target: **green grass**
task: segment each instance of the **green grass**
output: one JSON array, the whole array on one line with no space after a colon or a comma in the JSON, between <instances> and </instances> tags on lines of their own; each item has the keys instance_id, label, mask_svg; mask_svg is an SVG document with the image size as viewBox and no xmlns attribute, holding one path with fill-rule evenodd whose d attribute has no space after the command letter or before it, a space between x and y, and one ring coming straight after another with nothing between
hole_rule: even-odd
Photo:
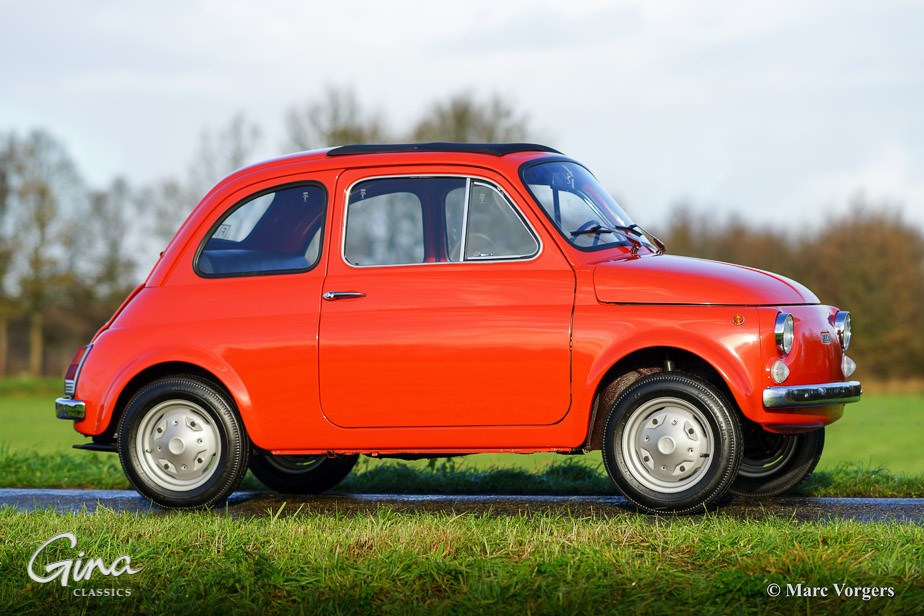
<instances>
[{"instance_id":1,"label":"green grass","mask_svg":"<svg viewBox=\"0 0 924 616\"><path fill-rule=\"evenodd\" d=\"M87 442L86 438L74 431L72 423L59 420L55 417L54 402L56 397L63 395L63 385L61 379L0 379L0 447L4 446L14 450L28 450L44 454L70 450L73 445Z\"/></svg>"},{"instance_id":2,"label":"green grass","mask_svg":"<svg viewBox=\"0 0 924 616\"><path fill-rule=\"evenodd\" d=\"M865 394L861 402L846 406L843 418L826 429L825 448L819 467L823 469L829 469L843 463L861 463L870 467L881 467L894 473L913 474L924 474L924 455L919 455L924 449L924 395L905 395Z\"/></svg>"},{"instance_id":3,"label":"green grass","mask_svg":"<svg viewBox=\"0 0 924 616\"><path fill-rule=\"evenodd\" d=\"M362 457L354 472L332 491L340 493L569 495L616 495L617 491L603 470L572 459L559 460L540 469L456 465L452 460L433 463L370 460ZM0 451L0 487L115 489L131 489L115 454L81 452L38 455L28 452ZM833 469L816 472L797 492L806 496L871 497L911 498L924 496L924 477L895 475L884 470L857 465L844 464ZM241 490L266 490L253 476L248 474L241 486Z\"/></svg>"},{"instance_id":4,"label":"green grass","mask_svg":"<svg viewBox=\"0 0 924 616\"><path fill-rule=\"evenodd\" d=\"M866 495L919 496L924 492L924 456L917 455L924 445L924 395L866 395L861 403L847 406L844 418L827 429L825 453L812 482L803 490L806 494L856 496ZM435 462L403 462L362 458L357 471L340 487L345 491L459 493L512 493L567 494L612 493L612 489L604 473L599 451L583 456L562 456L555 454L482 454ZM70 424L54 418L53 402L60 388L60 379L0 381L0 486L123 488L128 486L115 455L73 451L70 446L87 441ZM243 487L259 489L259 483L249 477Z\"/></svg>"},{"instance_id":5,"label":"green grass","mask_svg":"<svg viewBox=\"0 0 924 616\"><path fill-rule=\"evenodd\" d=\"M105 510L90 514L21 513L0 509L0 614L114 613L181 614L360 613L393 614L508 613L512 614L609 613L669 614L914 613L924 602L924 529L919 525L842 522L796 524L784 519L742 521L718 516L653 521L638 515L504 514L398 513L384 508L373 514L312 514L281 509L273 516L232 520L221 511L159 515L120 514ZM100 557L107 563L126 554L142 572L117 578L98 577L63 588L58 584L38 585L27 578L27 562L40 544L64 530L74 533L87 558ZM772 583L827 587L827 598L769 597L766 590ZM895 597L870 599L838 597L833 584L894 589ZM74 597L74 588L130 589L130 598ZM77 558L73 552L60 542L43 555L41 563Z\"/></svg>"},{"instance_id":6,"label":"green grass","mask_svg":"<svg viewBox=\"0 0 924 616\"><path fill-rule=\"evenodd\" d=\"M538 513L397 512L387 507L364 513L312 513L284 506L268 515L233 520L222 506L208 512L128 514L101 509L93 513L20 512L0 507L0 614L129 613L164 614L374 613L378 614L547 613L722 614L913 614L924 601L924 525L853 522L796 523L783 518L737 520L717 513L678 519L653 518L612 510L585 516L567 509ZM586 456L486 455L435 461L405 462L364 458L337 490L350 492L561 494L614 494L597 452ZM923 396L868 396L829 431L821 469L801 490L816 496L924 496L924 478L916 455ZM115 454L70 451L70 444L84 440L52 415L57 386L24 383L0 386L0 486L128 488ZM75 532L86 558L102 557L107 563L127 554L142 571L136 575L72 582L70 588L31 582L26 563L41 543L62 532ZM863 599L838 597L834 585L893 589L895 597ZM825 587L827 597L785 597L786 584ZM130 589L131 597L78 597L73 589ZM43 563L78 557L57 543ZM767 585L781 584L785 596L768 597ZM249 475L243 488L260 488Z\"/></svg>"}]
</instances>

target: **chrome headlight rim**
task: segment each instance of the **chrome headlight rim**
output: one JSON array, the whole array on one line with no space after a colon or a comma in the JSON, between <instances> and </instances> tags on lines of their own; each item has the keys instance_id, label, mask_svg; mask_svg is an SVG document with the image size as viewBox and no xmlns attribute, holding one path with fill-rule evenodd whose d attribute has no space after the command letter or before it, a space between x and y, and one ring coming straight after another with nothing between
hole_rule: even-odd
<instances>
[{"instance_id":1,"label":"chrome headlight rim","mask_svg":"<svg viewBox=\"0 0 924 616\"><path fill-rule=\"evenodd\" d=\"M843 351L847 351L849 347L851 339L851 319L849 311L838 311L835 316L834 323L835 331Z\"/></svg>"},{"instance_id":2,"label":"chrome headlight rim","mask_svg":"<svg viewBox=\"0 0 924 616\"><path fill-rule=\"evenodd\" d=\"M774 332L775 340L778 352L784 356L788 355L792 349L795 337L794 332L794 318L791 313L782 312L777 315L774 327Z\"/></svg>"}]
</instances>

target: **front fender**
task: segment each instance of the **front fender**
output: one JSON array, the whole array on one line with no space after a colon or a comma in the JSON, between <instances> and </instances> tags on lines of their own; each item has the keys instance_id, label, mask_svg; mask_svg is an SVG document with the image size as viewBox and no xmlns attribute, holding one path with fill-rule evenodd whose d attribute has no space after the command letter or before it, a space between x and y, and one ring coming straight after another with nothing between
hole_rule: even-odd
<instances>
[{"instance_id":1,"label":"front fender","mask_svg":"<svg viewBox=\"0 0 924 616\"><path fill-rule=\"evenodd\" d=\"M578 371L582 363L588 365L585 391L597 391L609 371L620 362L639 352L655 348L675 349L694 355L708 364L721 376L744 415L758 422L763 415L758 378L762 374L759 321L756 309L747 307L606 305L587 320L590 327L575 327L575 366ZM738 326L736 317L743 317L743 322Z\"/></svg>"}]
</instances>

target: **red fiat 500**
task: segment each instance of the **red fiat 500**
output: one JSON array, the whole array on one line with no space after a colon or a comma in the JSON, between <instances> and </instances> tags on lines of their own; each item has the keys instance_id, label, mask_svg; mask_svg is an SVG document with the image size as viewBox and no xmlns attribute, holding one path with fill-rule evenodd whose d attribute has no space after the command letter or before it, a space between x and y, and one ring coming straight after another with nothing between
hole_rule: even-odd
<instances>
[{"instance_id":1,"label":"red fiat 500","mask_svg":"<svg viewBox=\"0 0 924 616\"><path fill-rule=\"evenodd\" d=\"M665 254L664 245L633 222L585 167L549 148L530 144L435 144L349 146L288 156L239 170L218 184L191 213L152 271L87 346L78 350L65 378L66 397L56 400L57 414L93 440L80 448L117 450L126 474L141 494L165 508L210 506L231 494L249 467L269 488L289 493L316 493L332 487L349 473L359 454L438 456L484 452L584 452L601 449L606 468L619 490L642 510L681 513L702 510L727 494L776 495L793 487L811 473L822 452L825 426L841 417L845 403L860 399L860 383L849 380L856 364L846 355L851 333L849 313L822 304L809 290L792 280L750 268Z\"/></svg>"}]
</instances>

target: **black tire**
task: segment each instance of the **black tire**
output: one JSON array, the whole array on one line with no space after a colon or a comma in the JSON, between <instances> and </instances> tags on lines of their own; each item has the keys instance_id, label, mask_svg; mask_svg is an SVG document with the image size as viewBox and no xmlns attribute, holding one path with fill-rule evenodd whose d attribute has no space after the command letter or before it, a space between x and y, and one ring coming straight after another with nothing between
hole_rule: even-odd
<instances>
[{"instance_id":1,"label":"black tire","mask_svg":"<svg viewBox=\"0 0 924 616\"><path fill-rule=\"evenodd\" d=\"M736 412L719 391L707 382L691 375L671 372L648 375L630 385L614 403L605 426L603 438L603 460L608 473L620 491L641 510L653 513L688 514L707 510L725 495L737 475L742 453L740 423Z\"/></svg>"},{"instance_id":2,"label":"black tire","mask_svg":"<svg viewBox=\"0 0 924 616\"><path fill-rule=\"evenodd\" d=\"M781 495L792 490L810 476L819 462L824 448L825 434L824 427L807 433L787 435L776 434L765 431L758 425L748 421L744 431L744 451L738 475L731 488L732 493L743 496L765 497Z\"/></svg>"},{"instance_id":3,"label":"black tire","mask_svg":"<svg viewBox=\"0 0 924 616\"><path fill-rule=\"evenodd\" d=\"M358 456L352 455L331 457L323 456L293 456L255 455L250 458L250 469L257 478L268 487L278 492L290 494L315 494L323 492L339 484L351 471L357 462Z\"/></svg>"},{"instance_id":4,"label":"black tire","mask_svg":"<svg viewBox=\"0 0 924 616\"><path fill-rule=\"evenodd\" d=\"M207 507L225 499L237 488L246 472L249 453L249 440L233 403L223 391L208 381L188 376L166 377L150 383L133 396L126 408L119 426L118 450L123 469L132 485L144 496L161 507L173 509L190 509Z\"/></svg>"}]
</instances>

